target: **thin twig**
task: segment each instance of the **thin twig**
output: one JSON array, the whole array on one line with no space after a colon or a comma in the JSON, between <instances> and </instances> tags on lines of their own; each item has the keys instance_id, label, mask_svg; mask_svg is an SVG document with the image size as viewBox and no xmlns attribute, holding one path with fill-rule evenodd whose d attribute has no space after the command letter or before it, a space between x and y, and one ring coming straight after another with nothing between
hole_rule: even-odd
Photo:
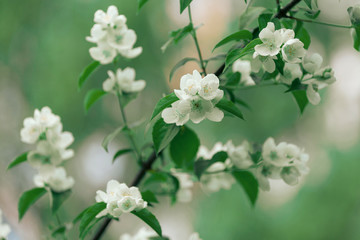
<instances>
[{"instance_id":1,"label":"thin twig","mask_svg":"<svg viewBox=\"0 0 360 240\"><path fill-rule=\"evenodd\" d=\"M302 19L290 16L286 16L286 18L293 19L299 21L305 22L318 24L334 27L340 28L344 28L349 29L354 27L352 26L347 26L335 24L322 22L315 21L308 19Z\"/></svg>"}]
</instances>

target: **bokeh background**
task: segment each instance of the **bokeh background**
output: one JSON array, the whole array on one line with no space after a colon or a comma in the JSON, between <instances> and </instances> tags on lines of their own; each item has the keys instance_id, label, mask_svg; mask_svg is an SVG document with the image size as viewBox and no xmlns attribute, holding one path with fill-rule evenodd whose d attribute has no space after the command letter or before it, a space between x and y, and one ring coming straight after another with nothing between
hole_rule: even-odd
<instances>
[{"instance_id":1,"label":"bokeh background","mask_svg":"<svg viewBox=\"0 0 360 240\"><path fill-rule=\"evenodd\" d=\"M62 119L64 129L73 132L75 139L73 146L77 155L65 164L69 172L76 180L72 195L60 212L60 218L64 221L71 221L80 211L94 202L94 197L96 189L104 189L107 181L113 178L129 183L137 171L137 167L129 154L111 165L112 153L129 144L121 135L110 147L110 153L106 153L100 145L103 138L120 124L121 120L116 100L110 95L95 104L86 116L83 109L83 100L87 90L100 87L106 76L106 66L99 69L90 79L81 91L77 91L77 79L83 68L92 61L87 50L93 45L85 41L93 24L93 14L98 9L106 10L113 3L128 19L128 27L136 30L138 37L137 46L143 46L144 53L134 60L121 62L122 67L131 66L137 70L137 79L147 80L147 87L137 100L130 103L126 110L131 122L148 120L155 104L163 94L178 86L180 76L193 70L196 66L189 63L179 70L170 85L167 80L172 66L183 57L196 56L195 47L190 36L175 47L171 45L164 54L159 48L167 41L169 31L185 26L188 22L187 13L180 15L178 0L151 0L137 15L137 1L121 0L0 0L0 207L12 229L10 240L22 239L31 240L46 239L49 233L46 223L56 221L50 214L47 198L42 199L31 209L19 224L17 217L17 201L22 192L34 186L32 180L34 171L26 164L6 172L7 165L14 157L31 148L20 142L19 132L24 118L33 114L34 109L49 105ZM282 87L268 87L238 91L238 95L250 104L252 111L244 109L247 122L227 117L221 124L205 121L199 125L189 124L197 132L203 145L210 147L217 141L225 142L230 139L239 144L243 139L261 142L271 135L278 141L288 141L304 147L311 156L310 166L311 171L297 187L290 187L279 181L271 181L271 192L261 192L257 206L252 208L242 189L235 184L230 191L222 191L209 195L204 194L197 184L194 190L194 200L189 204L177 204L172 206L168 198L161 198L161 204L153 210L162 224L164 233L175 240L184 240L194 231L198 231L204 240L235 239L299 240L308 239L340 239L353 240L360 239L360 137L360 54L352 48L352 40L348 29L340 29L304 23L312 37L310 51L322 53L325 63L333 67L338 81L322 93L322 103L318 106L309 106L301 117L291 94L285 94ZM227 47L211 52L213 46L226 35L237 30L239 16L245 9L244 0L194 0L191 6L195 25L204 24L198 31L199 42L205 59L223 52ZM360 2L356 0L317 0L321 11L319 21L348 25L347 7ZM119 223L113 223L103 239L118 239L123 232L135 233L144 223L132 216L124 216ZM144 126L136 129L138 141L145 143L150 140L149 132L144 135ZM254 0L252 5L274 7L275 0ZM215 62L209 65L208 72L214 71L221 63ZM77 239L77 230L73 230L70 239Z\"/></svg>"}]
</instances>

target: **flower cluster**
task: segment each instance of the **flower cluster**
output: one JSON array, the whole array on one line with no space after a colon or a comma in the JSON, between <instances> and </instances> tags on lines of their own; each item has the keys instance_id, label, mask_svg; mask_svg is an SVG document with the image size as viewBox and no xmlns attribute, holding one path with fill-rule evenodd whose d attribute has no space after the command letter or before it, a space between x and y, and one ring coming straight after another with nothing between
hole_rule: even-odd
<instances>
[{"instance_id":1,"label":"flower cluster","mask_svg":"<svg viewBox=\"0 0 360 240\"><path fill-rule=\"evenodd\" d=\"M219 89L219 79L213 74L209 74L203 78L197 70L193 70L193 74L187 74L182 77L180 81L180 90L174 90L175 93L179 100L173 103L171 107L164 110L161 115L165 122L169 124L174 123L177 125L183 125L189 120L195 123L200 123L203 119L208 119L212 121L219 122L224 118L224 114L220 109L214 106L221 100L224 94L223 91Z\"/></svg>"},{"instance_id":2,"label":"flower cluster","mask_svg":"<svg viewBox=\"0 0 360 240\"><path fill-rule=\"evenodd\" d=\"M269 138L263 143L262 154L262 161L258 168L255 171L255 175L258 177L259 185L262 189L267 191L270 190L269 178L272 179L283 179L287 184L292 185L296 185L298 182L301 174L306 174L309 170L306 164L309 159L309 155L295 145L284 142L280 142L277 146L273 138Z\"/></svg>"},{"instance_id":3,"label":"flower cluster","mask_svg":"<svg viewBox=\"0 0 360 240\"><path fill-rule=\"evenodd\" d=\"M67 149L72 143L74 140L73 135L69 132L62 132L63 127L59 116L53 114L49 107L44 107L40 110L36 109L34 113L34 117L29 117L24 120L24 128L20 130L21 139L24 143L31 144L37 144L36 149L29 152L27 156L27 159L30 165L39 171L39 172L34 178L35 185L39 187L49 187L56 192L62 192L71 188L74 183L74 178L66 176L66 172L64 168L59 166L66 160L73 157L74 153L72 149Z\"/></svg>"},{"instance_id":4,"label":"flower cluster","mask_svg":"<svg viewBox=\"0 0 360 240\"><path fill-rule=\"evenodd\" d=\"M110 180L107 185L106 193L100 190L96 191L96 198L95 198L97 202L103 202L107 204L105 209L95 217L99 218L108 214L114 217L119 217L123 213L128 213L132 211L137 211L147 207L147 202L143 200L140 192L137 187L131 187L129 188L126 184L122 183L121 184L115 180Z\"/></svg>"},{"instance_id":5,"label":"flower cluster","mask_svg":"<svg viewBox=\"0 0 360 240\"><path fill-rule=\"evenodd\" d=\"M127 58L134 58L141 54L142 50L142 47L133 48L136 41L136 34L134 30L128 28L126 24L126 17L123 15L119 15L118 10L115 6L109 6L106 13L102 10L98 10L95 12L94 19L95 24L93 26L91 30L91 36L86 38L87 41L98 44L96 46L89 49L90 54L93 59L98 61L102 64L106 64L111 63L118 54L119 54Z\"/></svg>"},{"instance_id":6,"label":"flower cluster","mask_svg":"<svg viewBox=\"0 0 360 240\"><path fill-rule=\"evenodd\" d=\"M6 240L11 231L10 226L8 224L2 223L2 212L0 208L0 240Z\"/></svg>"},{"instance_id":7,"label":"flower cluster","mask_svg":"<svg viewBox=\"0 0 360 240\"><path fill-rule=\"evenodd\" d=\"M129 234L122 234L119 240L149 240L154 239L156 238L156 234L153 230L149 230L149 229L142 227L144 228L140 228L138 232L136 234L132 236ZM188 240L202 240L199 235L199 234L195 232L190 235Z\"/></svg>"},{"instance_id":8,"label":"flower cluster","mask_svg":"<svg viewBox=\"0 0 360 240\"><path fill-rule=\"evenodd\" d=\"M178 179L179 183L179 188L177 192L176 197L177 201L187 203L185 202L190 202L192 199L192 193L191 189L194 185L191 175L187 173L182 172L179 170L175 169L171 169L171 172L173 176L174 176Z\"/></svg>"},{"instance_id":9,"label":"flower cluster","mask_svg":"<svg viewBox=\"0 0 360 240\"><path fill-rule=\"evenodd\" d=\"M126 93L133 93L141 91L145 88L146 82L143 80L139 80L135 81L135 70L132 68L127 67L123 70L119 69L117 69L116 74L112 71L108 71L108 74L109 78L104 81L103 86L104 91L109 92L115 93L116 94L121 92Z\"/></svg>"},{"instance_id":10,"label":"flower cluster","mask_svg":"<svg viewBox=\"0 0 360 240\"><path fill-rule=\"evenodd\" d=\"M335 82L334 71L329 67L321 68L322 62L322 58L319 54L307 55L304 45L299 39L295 38L295 34L293 30L283 28L276 31L273 22L269 22L266 27L260 32L259 36L263 43L255 46L255 52L253 56L252 69L254 72L258 72L263 65L264 70L271 73L275 71L275 64L274 59L282 58L285 62L283 72L276 77L277 81L290 85L296 79L300 79L302 84L306 85L306 90L308 101L316 106L320 101L320 97L318 90L323 88Z\"/></svg>"},{"instance_id":11,"label":"flower cluster","mask_svg":"<svg viewBox=\"0 0 360 240\"><path fill-rule=\"evenodd\" d=\"M251 62L247 60L242 60L238 59L233 63L232 70L235 74L235 72L239 72L241 75L241 79L240 84L247 86L255 85L255 83L251 76L250 76L252 68L251 67Z\"/></svg>"}]
</instances>

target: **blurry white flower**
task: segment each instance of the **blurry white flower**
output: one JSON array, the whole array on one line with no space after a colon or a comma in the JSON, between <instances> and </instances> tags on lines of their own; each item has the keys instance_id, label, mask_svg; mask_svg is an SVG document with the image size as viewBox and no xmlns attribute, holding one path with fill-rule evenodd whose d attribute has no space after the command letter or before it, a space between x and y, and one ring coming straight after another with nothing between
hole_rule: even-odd
<instances>
[{"instance_id":1,"label":"blurry white flower","mask_svg":"<svg viewBox=\"0 0 360 240\"><path fill-rule=\"evenodd\" d=\"M190 202L192 199L192 193L191 189L193 188L194 184L191 178L191 175L187 173L185 173L175 169L171 169L172 175L176 177L178 179L179 183L179 188L177 193L176 198L179 202L185 202L183 203Z\"/></svg>"},{"instance_id":2,"label":"blurry white flower","mask_svg":"<svg viewBox=\"0 0 360 240\"><path fill-rule=\"evenodd\" d=\"M282 48L282 55L285 61L289 63L300 63L305 55L306 54L306 50L304 48L304 44L298 39L291 39L287 41Z\"/></svg>"},{"instance_id":3,"label":"blurry white flower","mask_svg":"<svg viewBox=\"0 0 360 240\"><path fill-rule=\"evenodd\" d=\"M190 235L188 240L202 240L199 235L199 233L195 232Z\"/></svg>"},{"instance_id":4,"label":"blurry white flower","mask_svg":"<svg viewBox=\"0 0 360 240\"><path fill-rule=\"evenodd\" d=\"M119 217L122 213L126 213L130 212L134 210L137 211L147 207L147 202L143 200L140 192L137 187L128 187L125 183L120 184L117 180L110 180L107 185L106 193L100 190L96 191L96 198L95 198L97 202L103 202L107 204L106 208L95 217L99 217L98 218L109 214L115 217Z\"/></svg>"},{"instance_id":5,"label":"blurry white flower","mask_svg":"<svg viewBox=\"0 0 360 240\"><path fill-rule=\"evenodd\" d=\"M321 99L320 95L316 90L315 92L313 84L309 84L306 91L306 95L308 100L311 104L315 105L319 104Z\"/></svg>"},{"instance_id":6,"label":"blurry white flower","mask_svg":"<svg viewBox=\"0 0 360 240\"><path fill-rule=\"evenodd\" d=\"M4 240L7 239L7 238L11 231L11 229L9 225L2 222L3 221L2 218L2 212L0 208L0 238L1 240L4 239Z\"/></svg>"},{"instance_id":7,"label":"blurry white flower","mask_svg":"<svg viewBox=\"0 0 360 240\"><path fill-rule=\"evenodd\" d=\"M208 193L220 191L218 190L222 189L230 189L231 187L235 181L233 177L230 173L224 171L229 167L227 166L232 165L228 159L225 163L221 162L217 162L211 165L201 177L200 179L201 185L205 192L210 192Z\"/></svg>"},{"instance_id":8,"label":"blurry white flower","mask_svg":"<svg viewBox=\"0 0 360 240\"><path fill-rule=\"evenodd\" d=\"M252 70L255 72L259 72L262 66L263 67L265 71L271 73L275 71L276 66L274 60L275 59L277 59L276 56L261 56L259 53L255 52L254 52L253 57L253 59L251 63Z\"/></svg>"},{"instance_id":9,"label":"blurry white flower","mask_svg":"<svg viewBox=\"0 0 360 240\"><path fill-rule=\"evenodd\" d=\"M73 187L74 183L74 179L72 177L68 177L64 168L62 167L55 167L50 165L48 166L44 166L39 170L39 174L37 174L34 178L35 185L38 187L42 187L49 186L53 191L58 192L62 192L67 190Z\"/></svg>"},{"instance_id":10,"label":"blurry white flower","mask_svg":"<svg viewBox=\"0 0 360 240\"><path fill-rule=\"evenodd\" d=\"M108 71L109 78L104 81L103 86L104 91L110 92L114 92L121 91L126 93L130 93L142 91L147 83L143 80L139 80L135 81L135 70L132 68L127 67L123 70L117 68L116 75L112 71Z\"/></svg>"},{"instance_id":11,"label":"blurry white flower","mask_svg":"<svg viewBox=\"0 0 360 240\"><path fill-rule=\"evenodd\" d=\"M255 46L255 52L262 56L275 56L279 53L281 45L282 45L282 37L279 31L275 31L275 27L274 23L270 22L268 22L266 28L262 29L263 30L259 33L259 37L263 43Z\"/></svg>"},{"instance_id":12,"label":"blurry white flower","mask_svg":"<svg viewBox=\"0 0 360 240\"><path fill-rule=\"evenodd\" d=\"M307 54L304 56L302 64L304 69L311 74L313 74L320 69L323 61L323 59L321 55L317 53L311 55Z\"/></svg>"},{"instance_id":13,"label":"blurry white flower","mask_svg":"<svg viewBox=\"0 0 360 240\"><path fill-rule=\"evenodd\" d=\"M246 86L253 85L255 85L255 83L251 76L250 77L251 71L251 62L246 60L242 60L238 59L233 63L232 70L235 74L235 72L239 72L241 75L241 79L240 83L242 83Z\"/></svg>"},{"instance_id":14,"label":"blurry white flower","mask_svg":"<svg viewBox=\"0 0 360 240\"><path fill-rule=\"evenodd\" d=\"M294 80L298 78L300 79L302 77L303 73L299 64L297 64L285 63L283 71L283 75L279 74L277 79L281 82L284 83L285 83L290 85L293 81Z\"/></svg>"},{"instance_id":15,"label":"blurry white flower","mask_svg":"<svg viewBox=\"0 0 360 240\"><path fill-rule=\"evenodd\" d=\"M138 56L142 51L142 47L133 48L136 41L136 33L132 30L127 28L126 21L126 17L123 15L119 15L116 6L110 6L105 14L105 12L101 10L97 10L95 13L94 18L95 23L90 32L91 36L86 38L87 41L97 44L97 47L90 48L90 54L93 59L98 61L102 64L107 64L113 61L117 54L119 54L127 58L133 58Z\"/></svg>"},{"instance_id":16,"label":"blurry white flower","mask_svg":"<svg viewBox=\"0 0 360 240\"><path fill-rule=\"evenodd\" d=\"M209 150L204 146L202 145L200 146L197 154L197 158L202 158L208 160L212 158L217 152L223 151L227 151L227 146L224 146L221 142L217 142L213 147L211 150Z\"/></svg>"},{"instance_id":17,"label":"blurry white flower","mask_svg":"<svg viewBox=\"0 0 360 240\"><path fill-rule=\"evenodd\" d=\"M121 235L119 240L149 240L153 237L157 236L157 234L152 230L147 229L147 228L144 227L140 229L139 230L136 234L132 236L129 234L125 234Z\"/></svg>"},{"instance_id":18,"label":"blurry white flower","mask_svg":"<svg viewBox=\"0 0 360 240\"><path fill-rule=\"evenodd\" d=\"M247 169L254 164L251 158L250 154L251 148L250 144L246 140L242 142L242 144L238 146L234 146L231 140L226 144L228 156L231 161L237 168L242 169Z\"/></svg>"},{"instance_id":19,"label":"blurry white flower","mask_svg":"<svg viewBox=\"0 0 360 240\"><path fill-rule=\"evenodd\" d=\"M180 83L180 90L175 89L174 92L180 100L172 104L172 107L163 110L162 117L166 123L175 123L178 125L183 125L190 119L193 123L198 123L205 119L208 119L212 121L219 122L223 119L224 113L214 105L223 97L224 92L219 89L219 79L214 74L210 74L202 78L200 74L197 70L193 70L193 74L187 74L182 77Z\"/></svg>"},{"instance_id":20,"label":"blurry white flower","mask_svg":"<svg viewBox=\"0 0 360 240\"><path fill-rule=\"evenodd\" d=\"M284 155L283 148L280 144L278 145L276 145L274 139L270 137L264 142L262 152L262 156L265 162L269 164L271 164L278 167L283 167L287 162L287 160Z\"/></svg>"}]
</instances>

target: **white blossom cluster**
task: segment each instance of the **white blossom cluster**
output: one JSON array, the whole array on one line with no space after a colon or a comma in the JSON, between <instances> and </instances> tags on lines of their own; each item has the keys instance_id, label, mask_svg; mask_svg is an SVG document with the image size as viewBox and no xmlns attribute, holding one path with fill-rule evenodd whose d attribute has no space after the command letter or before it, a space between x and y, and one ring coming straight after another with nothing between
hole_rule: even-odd
<instances>
[{"instance_id":1,"label":"white blossom cluster","mask_svg":"<svg viewBox=\"0 0 360 240\"><path fill-rule=\"evenodd\" d=\"M9 225L2 222L2 212L0 208L0 240L6 240L11 231L11 229Z\"/></svg>"},{"instance_id":2,"label":"white blossom cluster","mask_svg":"<svg viewBox=\"0 0 360 240\"><path fill-rule=\"evenodd\" d=\"M205 119L208 119L212 121L219 122L224 118L224 114L220 109L215 106L221 99L225 93L219 89L219 80L217 76L213 74L208 74L203 78L197 70L193 70L193 74L187 74L183 76L180 81L180 90L177 89L173 91L179 99L179 100L173 103L171 107L164 110L161 115L165 122L169 124L174 123L179 126L184 124L190 120L195 123L199 123Z\"/></svg>"},{"instance_id":3,"label":"white blossom cluster","mask_svg":"<svg viewBox=\"0 0 360 240\"><path fill-rule=\"evenodd\" d=\"M194 185L194 183L192 179L192 176L189 174L176 169L171 169L171 172L173 176L174 176L178 179L179 183L179 188L176 195L176 200L179 202L185 202L183 203L190 202L192 199L192 189Z\"/></svg>"},{"instance_id":4,"label":"white blossom cluster","mask_svg":"<svg viewBox=\"0 0 360 240\"><path fill-rule=\"evenodd\" d=\"M301 83L307 85L306 92L309 102L316 106L320 101L320 97L318 90L323 88L335 82L336 81L333 70L329 67L320 68L324 59L318 54L309 55L304 48L304 44L299 39L295 38L295 34L293 30L283 28L276 31L273 22L269 22L266 27L259 34L262 44L255 45L255 50L251 64L251 69L249 69L249 63L245 60L237 60L233 66L233 72L239 72L245 76L243 82L244 80L245 85L253 85L254 83L250 76L250 71L257 72L263 67L264 70L271 73L275 71L276 66L274 60L281 56L285 63L283 71L283 74L279 74L276 79L280 82L290 85L296 79L300 79Z\"/></svg>"},{"instance_id":5,"label":"white blossom cluster","mask_svg":"<svg viewBox=\"0 0 360 240\"><path fill-rule=\"evenodd\" d=\"M122 215L122 213L128 213L132 211L137 211L143 209L147 207L147 202L143 200L140 192L137 187L131 187L129 188L126 184L122 183L121 184L115 180L110 180L107 185L106 193L100 190L96 191L96 202L102 202L106 203L106 208L95 217L99 218L108 214L114 217L118 217Z\"/></svg>"},{"instance_id":6,"label":"white blossom cluster","mask_svg":"<svg viewBox=\"0 0 360 240\"><path fill-rule=\"evenodd\" d=\"M247 86L255 85L255 83L253 79L250 74L251 74L252 69L251 65L251 61L238 59L233 63L232 70L235 74L235 72L239 72L241 75L240 84L244 84L242 85Z\"/></svg>"},{"instance_id":7,"label":"white blossom cluster","mask_svg":"<svg viewBox=\"0 0 360 240\"><path fill-rule=\"evenodd\" d=\"M258 180L260 188L267 191L270 190L269 178L272 179L283 179L286 184L292 185L296 185L299 181L299 177L303 174L308 173L309 169L307 166L307 163L309 159L309 155L297 146L293 144L282 142L276 145L273 138L269 138L263 143L262 154L262 161L258 168L255 170L255 174Z\"/></svg>"},{"instance_id":8,"label":"white blossom cluster","mask_svg":"<svg viewBox=\"0 0 360 240\"><path fill-rule=\"evenodd\" d=\"M123 57L130 58L134 58L142 53L142 47L133 48L137 38L136 34L134 30L128 28L126 24L126 17L123 15L119 15L117 7L113 6L109 6L106 13L101 10L97 10L94 15L94 21L95 23L92 28L90 34L92 36L86 37L87 41L98 44L96 46L89 49L90 54L93 59L98 61L102 64L106 64L111 63L118 54L122 55Z\"/></svg>"},{"instance_id":9,"label":"white blossom cluster","mask_svg":"<svg viewBox=\"0 0 360 240\"><path fill-rule=\"evenodd\" d=\"M125 234L121 235L119 240L150 240L156 237L156 233L152 230L150 230L148 229L144 227L140 229L139 230L135 235ZM188 239L189 240L202 240L199 235L199 234L195 232L196 233L192 233Z\"/></svg>"},{"instance_id":10,"label":"white blossom cluster","mask_svg":"<svg viewBox=\"0 0 360 240\"><path fill-rule=\"evenodd\" d=\"M135 70L132 68L127 67L123 70L119 69L117 69L116 73L112 72L113 71L108 71L108 74L109 78L104 81L103 86L103 90L107 92L111 92L115 94L120 93L133 93L141 91L145 88L146 82L143 80L139 80L135 81Z\"/></svg>"},{"instance_id":11,"label":"white blossom cluster","mask_svg":"<svg viewBox=\"0 0 360 240\"><path fill-rule=\"evenodd\" d=\"M24 143L31 144L36 144L36 149L29 152L27 156L27 159L30 165L40 172L34 177L34 184L39 187L48 187L56 192L62 192L71 188L74 184L74 179L67 176L65 169L61 166L65 160L72 158L74 154L73 150L67 148L71 145L74 140L73 135L69 132L63 132L63 127L59 116L53 114L49 107L44 107L40 110L36 109L34 113L34 117L29 117L24 120L24 128L20 130L21 139Z\"/></svg>"}]
</instances>

